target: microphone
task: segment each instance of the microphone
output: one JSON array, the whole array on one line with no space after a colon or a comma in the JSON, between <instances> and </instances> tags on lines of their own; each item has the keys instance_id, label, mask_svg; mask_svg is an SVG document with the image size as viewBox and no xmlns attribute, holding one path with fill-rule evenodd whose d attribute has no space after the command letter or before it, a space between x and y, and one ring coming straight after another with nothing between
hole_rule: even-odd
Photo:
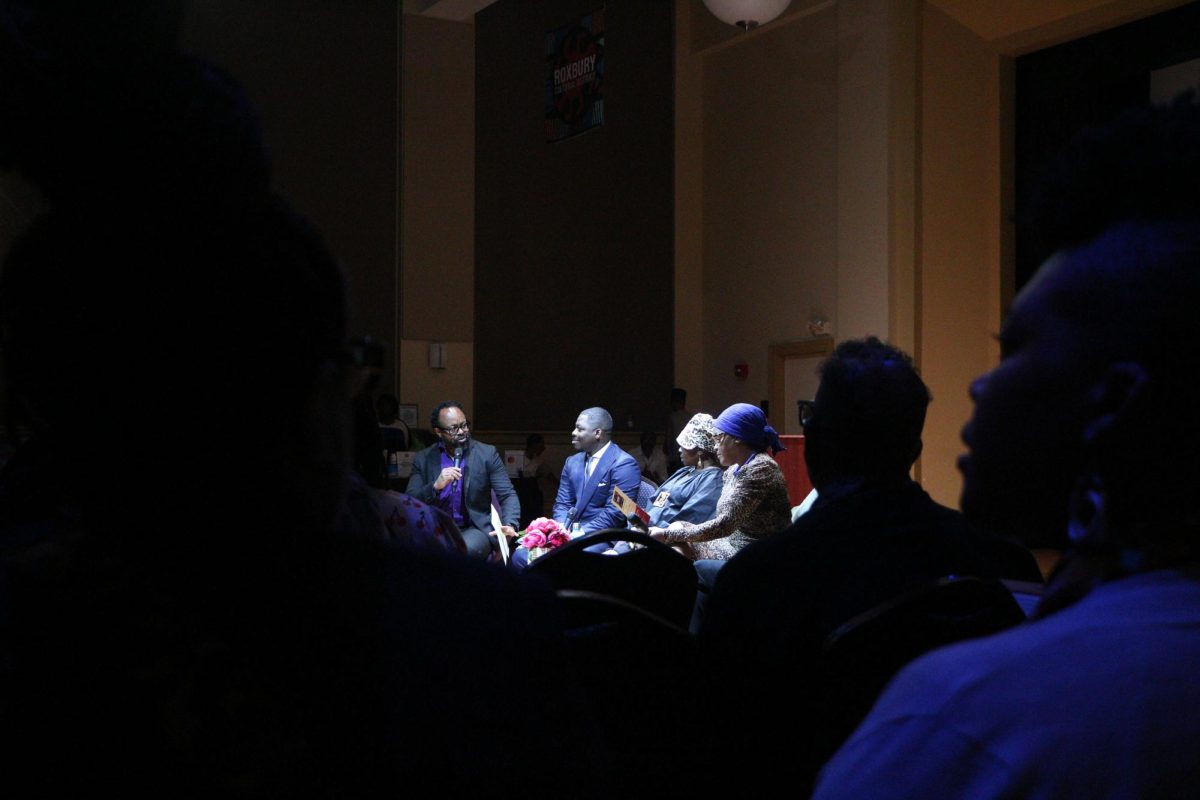
<instances>
[{"instance_id":1,"label":"microphone","mask_svg":"<svg viewBox=\"0 0 1200 800\"><path fill-rule=\"evenodd\" d=\"M453 465L456 469L461 467L463 450L462 447L456 447L453 452ZM457 490L459 481L455 479L452 484L452 489Z\"/></svg>"}]
</instances>

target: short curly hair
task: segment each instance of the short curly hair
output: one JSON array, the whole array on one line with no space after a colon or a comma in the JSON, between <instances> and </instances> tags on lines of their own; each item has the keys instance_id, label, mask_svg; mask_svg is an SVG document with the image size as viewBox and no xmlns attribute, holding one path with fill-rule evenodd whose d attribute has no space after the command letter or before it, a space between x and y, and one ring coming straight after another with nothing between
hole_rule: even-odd
<instances>
[{"instance_id":1,"label":"short curly hair","mask_svg":"<svg viewBox=\"0 0 1200 800\"><path fill-rule=\"evenodd\" d=\"M845 474L876 476L907 472L920 451L922 431L931 394L906 353L873 337L843 341L820 367L819 401L809 426L809 438L820 439L828 461L826 466Z\"/></svg>"},{"instance_id":2,"label":"short curly hair","mask_svg":"<svg viewBox=\"0 0 1200 800\"><path fill-rule=\"evenodd\" d=\"M430 417L430 425L432 429L440 429L439 420L440 412L448 408L457 408L465 414L461 403L454 401L444 401L436 406L432 411Z\"/></svg>"}]
</instances>

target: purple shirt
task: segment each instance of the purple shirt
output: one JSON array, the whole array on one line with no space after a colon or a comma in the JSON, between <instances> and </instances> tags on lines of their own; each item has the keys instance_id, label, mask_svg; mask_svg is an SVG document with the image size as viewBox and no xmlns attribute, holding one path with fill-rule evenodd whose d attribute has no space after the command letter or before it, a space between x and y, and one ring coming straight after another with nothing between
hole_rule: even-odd
<instances>
[{"instance_id":1,"label":"purple shirt","mask_svg":"<svg viewBox=\"0 0 1200 800\"><path fill-rule=\"evenodd\" d=\"M447 512L455 522L461 527L469 523L464 513L463 493L465 488L466 478L466 472L467 448L463 449L460 466L463 471L463 478L456 482L452 482L443 487L437 495L433 505ZM444 443L439 445L441 469L455 466L453 456L447 452Z\"/></svg>"}]
</instances>

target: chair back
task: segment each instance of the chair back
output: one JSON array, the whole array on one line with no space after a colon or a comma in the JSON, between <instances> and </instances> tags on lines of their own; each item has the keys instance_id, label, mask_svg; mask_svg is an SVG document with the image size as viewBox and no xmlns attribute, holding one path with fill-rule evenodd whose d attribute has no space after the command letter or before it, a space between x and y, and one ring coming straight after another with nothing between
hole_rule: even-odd
<instances>
[{"instance_id":1,"label":"chair back","mask_svg":"<svg viewBox=\"0 0 1200 800\"><path fill-rule=\"evenodd\" d=\"M682 628L687 629L695 601L697 578L691 562L671 548L639 532L621 529L608 529L579 537L530 563L529 570L543 576L557 589L571 589L605 594L635 605L646 611ZM615 545L622 542L639 546L613 555L598 551L597 545Z\"/></svg>"},{"instance_id":2,"label":"chair back","mask_svg":"<svg viewBox=\"0 0 1200 800\"><path fill-rule=\"evenodd\" d=\"M849 620L827 637L823 645L822 666L836 701L835 707L843 719L844 734L848 735L867 713L888 681L905 665L924 653L946 645L999 632L1024 621L1025 615L1006 587L999 580L951 576L894 598Z\"/></svg>"},{"instance_id":3,"label":"chair back","mask_svg":"<svg viewBox=\"0 0 1200 800\"><path fill-rule=\"evenodd\" d=\"M636 499L637 504L643 509L647 509L658 493L658 485L646 478L642 478L640 484Z\"/></svg>"},{"instance_id":4,"label":"chair back","mask_svg":"<svg viewBox=\"0 0 1200 800\"><path fill-rule=\"evenodd\" d=\"M675 741L681 730L693 731L703 726L703 707L695 701L700 689L697 642L685 629L620 598L583 590L561 589L555 593L562 616L567 667L585 703L601 740L607 785L597 794L612 797L677 796L689 779L673 769L665 769L661 750L646 743Z\"/></svg>"}]
</instances>

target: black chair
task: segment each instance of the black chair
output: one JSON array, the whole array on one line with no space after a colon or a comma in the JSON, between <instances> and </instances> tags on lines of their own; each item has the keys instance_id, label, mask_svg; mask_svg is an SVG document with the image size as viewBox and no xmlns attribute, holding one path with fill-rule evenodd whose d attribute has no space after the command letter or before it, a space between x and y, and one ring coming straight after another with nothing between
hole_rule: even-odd
<instances>
[{"instance_id":1,"label":"black chair","mask_svg":"<svg viewBox=\"0 0 1200 800\"><path fill-rule=\"evenodd\" d=\"M922 654L946 645L999 632L1024 621L1025 615L1006 587L999 580L968 577L947 577L896 597L849 620L827 637L822 648L821 666L828 688L832 728L839 732L830 739L831 747L836 748L862 720L888 682L902 667Z\"/></svg>"},{"instance_id":2,"label":"black chair","mask_svg":"<svg viewBox=\"0 0 1200 800\"><path fill-rule=\"evenodd\" d=\"M607 529L579 537L535 560L528 569L546 578L555 588L587 591L611 596L632 604L681 628L687 629L695 600L697 578L691 562L671 548L640 532L618 529ZM615 555L587 551L593 545L626 542L641 546Z\"/></svg>"},{"instance_id":3,"label":"black chair","mask_svg":"<svg viewBox=\"0 0 1200 800\"><path fill-rule=\"evenodd\" d=\"M687 631L674 623L635 604L614 596L591 591L572 589L558 589L555 593L561 611L564 633L568 639L591 636L619 628L636 633L688 641L687 648L694 648L694 640Z\"/></svg>"},{"instance_id":4,"label":"black chair","mask_svg":"<svg viewBox=\"0 0 1200 800\"><path fill-rule=\"evenodd\" d=\"M696 703L698 688L697 642L684 628L620 598L585 590L561 589L555 593L561 611L567 666L596 730L599 745L596 756L604 761L604 787L592 787L595 796L629 797L678 796L681 788L687 788L686 765L672 764L661 748L681 741L682 731L693 731L703 724L702 707Z\"/></svg>"}]
</instances>

